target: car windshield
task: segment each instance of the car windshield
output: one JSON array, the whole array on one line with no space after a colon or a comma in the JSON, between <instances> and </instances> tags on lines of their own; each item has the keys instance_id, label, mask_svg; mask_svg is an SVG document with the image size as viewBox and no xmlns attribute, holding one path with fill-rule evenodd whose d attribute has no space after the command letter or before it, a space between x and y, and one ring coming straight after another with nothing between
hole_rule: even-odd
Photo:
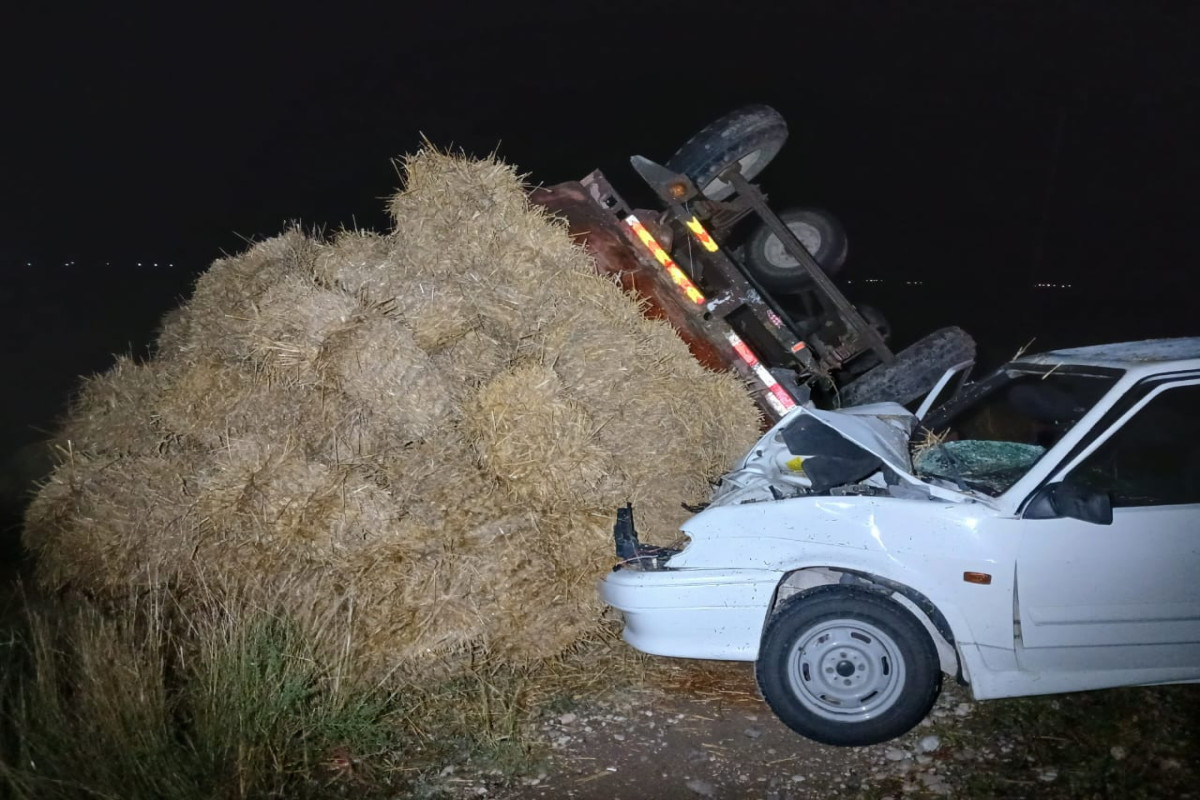
<instances>
[{"instance_id":1,"label":"car windshield","mask_svg":"<svg viewBox=\"0 0 1200 800\"><path fill-rule=\"evenodd\" d=\"M964 389L960 397L929 415L913 444L913 468L917 477L946 479L964 490L972 489L996 497L1021 479L1113 386L1122 373L1118 370L1019 364L1006 367L986 379Z\"/></svg>"}]
</instances>

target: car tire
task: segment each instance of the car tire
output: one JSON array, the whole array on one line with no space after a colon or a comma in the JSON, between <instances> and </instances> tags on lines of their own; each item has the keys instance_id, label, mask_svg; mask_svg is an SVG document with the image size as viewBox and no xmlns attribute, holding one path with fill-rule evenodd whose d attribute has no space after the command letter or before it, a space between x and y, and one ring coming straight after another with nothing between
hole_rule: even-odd
<instances>
[{"instance_id":1,"label":"car tire","mask_svg":"<svg viewBox=\"0 0 1200 800\"><path fill-rule=\"evenodd\" d=\"M845 263L848 252L848 240L844 230L836 218L824 211L808 208L791 208L777 214L828 276L834 277ZM779 292L804 289L812 284L810 276L786 250L780 238L764 223L757 228L748 240L745 249L745 265L764 287Z\"/></svg>"},{"instance_id":2,"label":"car tire","mask_svg":"<svg viewBox=\"0 0 1200 800\"><path fill-rule=\"evenodd\" d=\"M791 597L780 606L768 621L756 665L757 682L769 706L786 725L805 737L830 745L861 746L885 741L906 733L926 716L940 692L942 676L937 651L926 629L908 610L876 591L836 585L819 587Z\"/></svg>"},{"instance_id":3,"label":"car tire","mask_svg":"<svg viewBox=\"0 0 1200 800\"><path fill-rule=\"evenodd\" d=\"M955 365L975 358L975 341L959 327L948 327L933 332L898 353L892 362L878 365L839 390L841 405L845 407L887 401L907 404L923 396L931 390L946 370Z\"/></svg>"},{"instance_id":4,"label":"car tire","mask_svg":"<svg viewBox=\"0 0 1200 800\"><path fill-rule=\"evenodd\" d=\"M668 169L686 175L707 198L720 201L734 194L735 187L717 177L730 166L740 162L742 175L748 180L753 179L777 154L786 140L788 133L786 122L780 113L767 105L752 105L738 109L707 125L684 144L666 163Z\"/></svg>"}]
</instances>

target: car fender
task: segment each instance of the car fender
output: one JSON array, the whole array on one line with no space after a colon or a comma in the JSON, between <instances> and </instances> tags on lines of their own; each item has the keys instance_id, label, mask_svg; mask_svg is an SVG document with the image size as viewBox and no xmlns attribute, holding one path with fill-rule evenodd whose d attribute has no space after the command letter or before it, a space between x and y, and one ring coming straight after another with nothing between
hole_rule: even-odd
<instances>
[{"instance_id":1,"label":"car fender","mask_svg":"<svg viewBox=\"0 0 1200 800\"><path fill-rule=\"evenodd\" d=\"M922 593L896 581L866 572L834 566L814 566L797 569L784 575L776 591L771 610L772 615L787 599L809 593L820 587L842 584L876 589L905 608L922 623L937 649L942 671L955 677L961 682L966 683L964 670L953 628L945 615L937 605Z\"/></svg>"},{"instance_id":2,"label":"car fender","mask_svg":"<svg viewBox=\"0 0 1200 800\"><path fill-rule=\"evenodd\" d=\"M869 575L907 588L928 600L944 617L958 645L978 643L990 647L1013 648L1012 595L1016 541L1002 525L992 524L997 512L984 504L913 500L887 497L847 497L815 496L708 509L682 526L691 541L670 563L672 568L759 568L786 574L817 568ZM988 576L989 585L971 584L966 576L977 573Z\"/></svg>"}]
</instances>

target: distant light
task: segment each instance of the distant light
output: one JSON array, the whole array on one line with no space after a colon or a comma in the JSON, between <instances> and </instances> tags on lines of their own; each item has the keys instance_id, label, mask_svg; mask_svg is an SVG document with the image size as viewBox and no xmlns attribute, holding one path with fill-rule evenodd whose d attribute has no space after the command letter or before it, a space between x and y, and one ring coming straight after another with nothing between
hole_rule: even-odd
<instances>
[{"instance_id":1,"label":"distant light","mask_svg":"<svg viewBox=\"0 0 1200 800\"><path fill-rule=\"evenodd\" d=\"M137 262L137 266L140 267L142 266L142 264L141 262Z\"/></svg>"}]
</instances>

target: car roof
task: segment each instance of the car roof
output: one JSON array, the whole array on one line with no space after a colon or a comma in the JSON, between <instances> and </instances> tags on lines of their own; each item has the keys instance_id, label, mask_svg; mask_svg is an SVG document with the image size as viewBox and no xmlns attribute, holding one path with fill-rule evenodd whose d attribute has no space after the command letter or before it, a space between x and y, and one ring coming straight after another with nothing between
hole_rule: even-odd
<instances>
[{"instance_id":1,"label":"car roof","mask_svg":"<svg viewBox=\"0 0 1200 800\"><path fill-rule=\"evenodd\" d=\"M1167 363L1183 368L1200 368L1200 337L1154 339L1063 349L1021 358L1018 363L1048 365L1080 365L1112 367L1126 370L1157 371Z\"/></svg>"}]
</instances>

